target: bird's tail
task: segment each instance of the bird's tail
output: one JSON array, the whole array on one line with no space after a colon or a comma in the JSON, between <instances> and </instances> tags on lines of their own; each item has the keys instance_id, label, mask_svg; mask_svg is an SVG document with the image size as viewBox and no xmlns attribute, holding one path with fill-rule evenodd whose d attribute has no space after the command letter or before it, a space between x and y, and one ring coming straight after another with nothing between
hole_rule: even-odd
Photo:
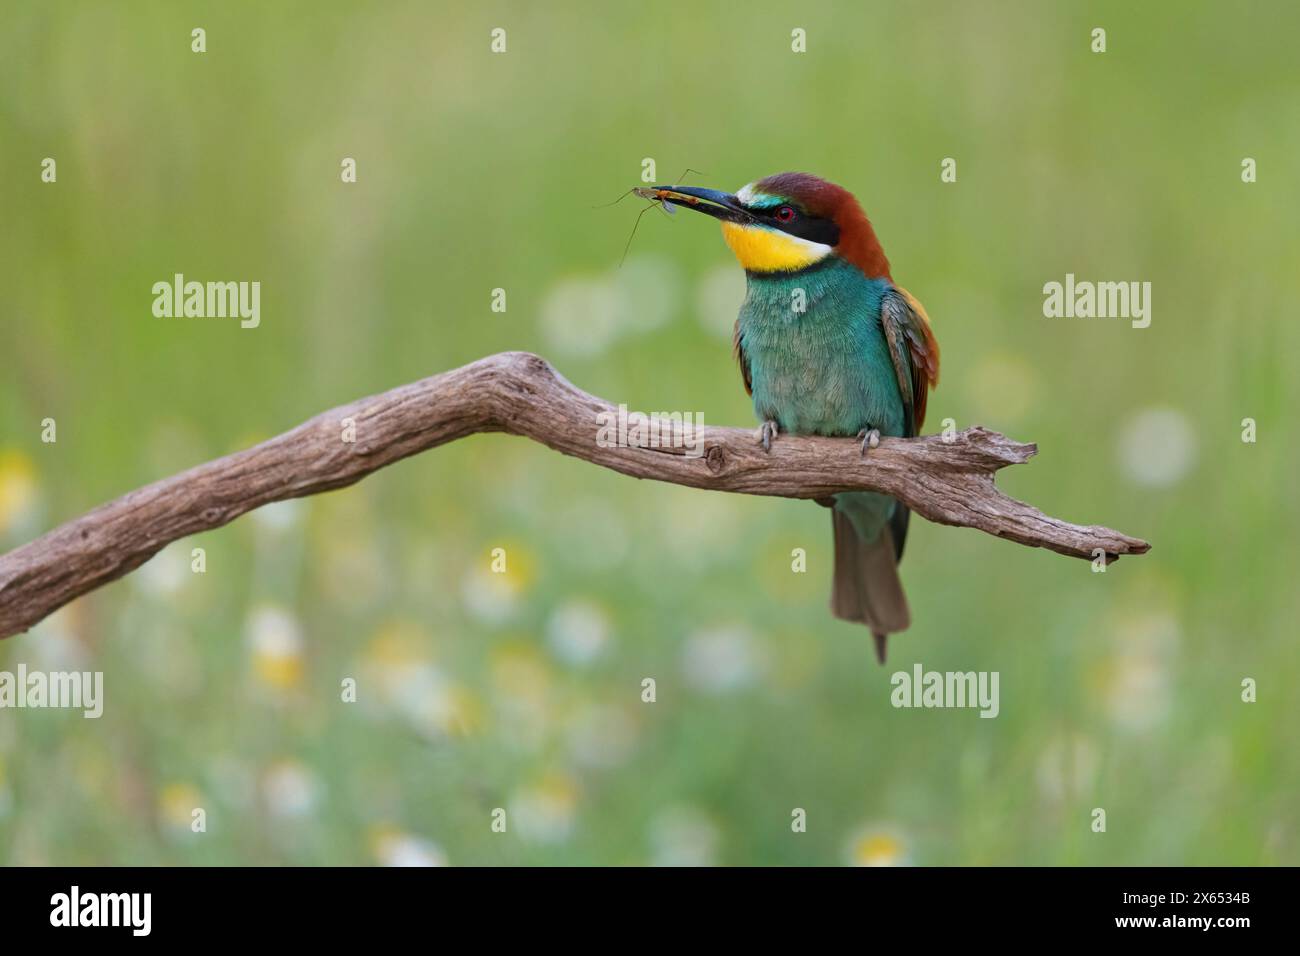
<instances>
[{"instance_id":1,"label":"bird's tail","mask_svg":"<svg viewBox=\"0 0 1300 956\"><path fill-rule=\"evenodd\" d=\"M830 609L837 618L867 625L872 631L878 660L884 664L887 635L907 629L910 624L910 612L897 570L897 554L890 525L885 524L876 540L864 544L849 516L832 507L835 561Z\"/></svg>"}]
</instances>

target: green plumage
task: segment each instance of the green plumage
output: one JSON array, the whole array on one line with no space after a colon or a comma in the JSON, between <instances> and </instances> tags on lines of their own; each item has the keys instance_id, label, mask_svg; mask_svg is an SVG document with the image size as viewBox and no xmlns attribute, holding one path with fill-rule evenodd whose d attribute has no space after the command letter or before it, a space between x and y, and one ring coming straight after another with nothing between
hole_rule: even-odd
<instances>
[{"instance_id":1,"label":"green plumage","mask_svg":"<svg viewBox=\"0 0 1300 956\"><path fill-rule=\"evenodd\" d=\"M888 278L868 279L859 268L832 255L812 267L795 273L748 273L747 294L736 327L736 345L760 421L775 421L781 432L852 437L875 428L882 436L909 437L915 433L911 383L914 371L899 316L911 317L910 308ZM873 493L842 493L833 497L834 573L831 606L837 617L867 624L873 632L878 656L883 662L887 634L907 628L911 615L895 568L904 548L909 511L889 496Z\"/></svg>"},{"instance_id":2,"label":"green plumage","mask_svg":"<svg viewBox=\"0 0 1300 956\"><path fill-rule=\"evenodd\" d=\"M755 411L760 420L775 420L783 433L856 437L863 429L877 428L883 436L903 437L907 434L908 419L881 319L883 299L894 291L888 279L868 279L855 266L831 256L821 264L803 272L748 274L748 291L738 319L738 343L749 370ZM837 495L836 508L848 516L864 542L874 542L895 511L894 499L871 493ZM804 312L795 310L802 289Z\"/></svg>"}]
</instances>

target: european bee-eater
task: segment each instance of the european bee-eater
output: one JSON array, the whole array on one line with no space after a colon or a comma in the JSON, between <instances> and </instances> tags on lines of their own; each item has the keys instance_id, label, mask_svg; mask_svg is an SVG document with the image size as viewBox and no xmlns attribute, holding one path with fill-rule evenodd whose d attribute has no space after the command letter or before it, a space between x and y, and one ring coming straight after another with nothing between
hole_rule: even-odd
<instances>
[{"instance_id":1,"label":"european bee-eater","mask_svg":"<svg viewBox=\"0 0 1300 956\"><path fill-rule=\"evenodd\" d=\"M847 190L807 173L782 173L748 184L734 194L687 186L653 187L654 199L707 214L720 221L724 237L747 274L747 294L735 325L734 351L761 425L760 440L767 450L778 433L859 437L864 455L884 436L913 437L923 425L928 389L938 382L939 350L922 306L892 280L889 264L873 228L856 199ZM877 493L842 493L820 502L832 508L835 564L830 608L838 618L866 624L873 632L878 660L884 661L887 636L909 627L910 613L897 571L907 533L909 510L892 498Z\"/></svg>"}]
</instances>

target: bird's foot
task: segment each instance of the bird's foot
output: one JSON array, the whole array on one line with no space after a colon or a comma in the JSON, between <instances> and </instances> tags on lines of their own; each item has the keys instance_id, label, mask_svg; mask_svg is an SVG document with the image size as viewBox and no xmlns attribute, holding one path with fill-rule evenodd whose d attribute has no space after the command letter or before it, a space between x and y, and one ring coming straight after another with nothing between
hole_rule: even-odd
<instances>
[{"instance_id":1,"label":"bird's foot","mask_svg":"<svg viewBox=\"0 0 1300 956\"><path fill-rule=\"evenodd\" d=\"M779 431L778 423L774 420L767 420L762 423L760 430L760 443L766 452L770 452L771 444L772 440L778 435Z\"/></svg>"},{"instance_id":2,"label":"bird's foot","mask_svg":"<svg viewBox=\"0 0 1300 956\"><path fill-rule=\"evenodd\" d=\"M862 439L861 454L865 457L870 449L878 447L881 435L879 430L875 428L864 429L858 433L857 438Z\"/></svg>"}]
</instances>

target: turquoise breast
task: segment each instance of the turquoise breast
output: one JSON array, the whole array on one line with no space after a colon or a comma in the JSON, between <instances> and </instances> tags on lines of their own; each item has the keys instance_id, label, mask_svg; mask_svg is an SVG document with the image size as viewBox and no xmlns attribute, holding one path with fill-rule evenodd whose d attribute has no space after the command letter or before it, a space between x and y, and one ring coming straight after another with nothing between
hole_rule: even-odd
<instances>
[{"instance_id":1,"label":"turquoise breast","mask_svg":"<svg viewBox=\"0 0 1300 956\"><path fill-rule=\"evenodd\" d=\"M880 321L881 298L892 286L888 279L868 279L856 267L834 258L828 264L793 274L748 274L747 295L738 319L741 344L750 366L755 411L760 420L775 420L783 432L852 437L868 426L878 428L882 435L903 436L904 413L896 376Z\"/></svg>"}]
</instances>

